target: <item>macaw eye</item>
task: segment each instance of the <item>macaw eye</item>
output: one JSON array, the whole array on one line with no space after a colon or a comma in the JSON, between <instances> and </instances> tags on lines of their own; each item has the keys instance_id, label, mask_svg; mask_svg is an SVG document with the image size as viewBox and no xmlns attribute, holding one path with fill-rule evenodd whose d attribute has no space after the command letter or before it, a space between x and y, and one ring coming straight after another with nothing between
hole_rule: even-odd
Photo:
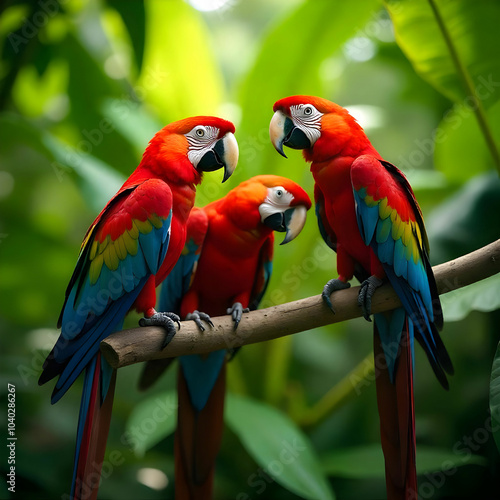
<instances>
[{"instance_id":1,"label":"macaw eye","mask_svg":"<svg viewBox=\"0 0 500 500\"><path fill-rule=\"evenodd\" d=\"M275 195L278 199L282 198L284 192L283 189L279 188L275 191Z\"/></svg>"},{"instance_id":2,"label":"macaw eye","mask_svg":"<svg viewBox=\"0 0 500 500\"><path fill-rule=\"evenodd\" d=\"M205 130L201 127L197 129L196 130L195 132L197 136L201 138L205 136Z\"/></svg>"},{"instance_id":3,"label":"macaw eye","mask_svg":"<svg viewBox=\"0 0 500 500\"><path fill-rule=\"evenodd\" d=\"M303 111L304 115L308 116L312 114L313 112L313 110L311 106L306 106Z\"/></svg>"}]
</instances>

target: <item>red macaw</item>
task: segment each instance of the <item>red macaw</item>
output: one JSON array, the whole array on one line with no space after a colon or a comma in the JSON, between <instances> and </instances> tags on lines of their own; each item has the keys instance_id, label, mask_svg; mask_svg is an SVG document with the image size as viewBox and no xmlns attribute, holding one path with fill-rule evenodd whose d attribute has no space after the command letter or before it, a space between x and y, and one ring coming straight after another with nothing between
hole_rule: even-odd
<instances>
[{"instance_id":1,"label":"red macaw","mask_svg":"<svg viewBox=\"0 0 500 500\"><path fill-rule=\"evenodd\" d=\"M311 202L304 190L289 179L272 175L261 175L245 181L222 198L201 209L193 209L188 222L188 234L185 248L176 266L163 285L158 309L178 312L180 316L194 320L200 329L204 330L202 320L212 325L209 315L231 314L236 330L244 312L257 307L265 291L271 275L274 237L273 230L286 232L282 245L295 238L303 228ZM219 450L223 427L226 351L222 350L203 355L180 356L178 383L178 424L175 441L175 477L176 499L211 499L216 456ZM169 363L163 359L147 363L140 386L145 389Z\"/></svg>"},{"instance_id":2,"label":"red macaw","mask_svg":"<svg viewBox=\"0 0 500 500\"><path fill-rule=\"evenodd\" d=\"M382 158L369 141L360 125L343 107L322 98L298 95L282 99L274 104L274 115L270 124L270 137L277 151L284 156L283 145L296 149L302 149L305 160L311 163L311 171L315 180L316 212L320 231L325 241L337 254L338 279L330 280L326 285L321 296L333 312L330 296L333 291L348 287L353 275L362 283L358 301L369 321L372 294L387 279L398 294L403 306L390 313L374 315L374 344L375 360L380 352L384 354L387 367L379 367L376 381L382 445L385 457L387 494L390 499L417 498L413 388L414 336L420 342L440 383L447 389L448 384L445 372L452 375L453 367L438 332L443 323L440 301L428 256L429 248L421 211L410 186L402 172Z\"/></svg>"},{"instance_id":3,"label":"red macaw","mask_svg":"<svg viewBox=\"0 0 500 500\"><path fill-rule=\"evenodd\" d=\"M86 368L78 425L71 498L96 498L110 420L116 373L99 353L99 343L112 332L120 330L127 312L134 308L146 316L141 321L142 325L163 325L167 331L165 346L176 332L174 323L179 321L178 315L169 312L157 313L155 288L173 268L179 257L186 239L186 223L195 199L195 186L201 182L202 172L224 168L224 181L231 175L237 163L238 151L233 124L220 118L202 116L189 118L169 124L156 134L147 147L140 164L91 225L84 239L75 269L66 292L66 297L58 323L61 330L60 336L45 362L39 381L40 385L59 375L51 399L52 405L61 398L83 370Z\"/></svg>"}]
</instances>

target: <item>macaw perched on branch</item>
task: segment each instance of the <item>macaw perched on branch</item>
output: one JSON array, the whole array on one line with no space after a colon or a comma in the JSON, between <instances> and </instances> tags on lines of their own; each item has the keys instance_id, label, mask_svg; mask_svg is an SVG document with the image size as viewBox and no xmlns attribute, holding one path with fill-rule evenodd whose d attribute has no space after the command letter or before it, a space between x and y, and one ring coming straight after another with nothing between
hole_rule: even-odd
<instances>
[{"instance_id":1,"label":"macaw perched on branch","mask_svg":"<svg viewBox=\"0 0 500 500\"><path fill-rule=\"evenodd\" d=\"M358 301L369 321L372 295L381 284L389 280L404 306L390 313L374 315L374 344L375 360L380 352L385 356L386 367L379 367L376 381L382 445L385 457L387 494L390 499L417 498L413 385L414 336L421 344L440 383L447 389L448 384L445 372L452 375L453 367L438 332L443 323L440 301L428 256L429 247L421 212L410 185L400 170L382 159L354 118L341 106L321 98L301 95L281 99L274 104L274 115L270 124L270 137L277 151L284 156L283 145L296 149L302 149L305 160L311 163L311 171L315 180L316 211L320 232L325 241L337 254L337 269L339 278L328 281L323 292L324 302L333 310L330 296L333 291L349 287L349 281L354 276L362 283Z\"/></svg>"},{"instance_id":2,"label":"macaw perched on branch","mask_svg":"<svg viewBox=\"0 0 500 500\"><path fill-rule=\"evenodd\" d=\"M282 245L295 238L304 227L307 211L311 205L309 197L301 187L288 179L272 175L261 175L245 181L222 198L201 209L193 209L189 218L186 245L176 266L164 282L158 309L178 312L181 317L194 320L200 329L204 331L203 321L213 326L209 316L231 314L236 330L244 312L257 307L266 289L272 270L274 231L286 232ZM175 486L177 499L211 499L216 456L222 436L225 389L226 350L202 355L181 356L178 379L178 421L175 442ZM146 365L140 384L142 389L147 388L169 364L169 360L154 360Z\"/></svg>"},{"instance_id":3,"label":"macaw perched on branch","mask_svg":"<svg viewBox=\"0 0 500 500\"><path fill-rule=\"evenodd\" d=\"M40 386L58 375L51 401L53 405L61 398L83 370L86 369L79 416L71 498L96 498L99 480L109 427L116 373L99 353L99 343L113 332L121 330L124 319L129 310L134 309L145 314L141 325L163 325L167 331L165 346L176 332L175 322L179 322L179 317L171 312L157 313L155 309L156 299L155 287L166 277L175 265L185 244L187 220L194 203L196 187L202 180L202 172L224 168L224 182L232 173L237 163L238 151L233 124L220 118L200 116L189 118L169 124L156 134L147 147L140 164L91 225L83 241L76 267L66 292L66 297L58 323L62 333L45 361L39 381Z\"/></svg>"}]
</instances>

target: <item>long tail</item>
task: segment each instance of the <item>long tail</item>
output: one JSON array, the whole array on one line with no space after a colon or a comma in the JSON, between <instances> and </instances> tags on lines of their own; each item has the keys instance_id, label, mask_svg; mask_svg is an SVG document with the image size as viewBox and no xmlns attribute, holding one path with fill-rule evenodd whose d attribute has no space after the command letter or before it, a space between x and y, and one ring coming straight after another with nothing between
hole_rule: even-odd
<instances>
[{"instance_id":1,"label":"long tail","mask_svg":"<svg viewBox=\"0 0 500 500\"><path fill-rule=\"evenodd\" d=\"M223 416L224 406L226 369L225 352L218 352L208 355L212 358L201 362L192 356L183 357L180 364L178 379L178 421L175 439L175 496L177 500L208 500L213 498L213 485L216 457L219 451L223 430ZM187 361L194 361L195 366L187 368L186 358L194 358ZM198 369L197 380L192 379L196 367ZM210 374L215 375L210 381Z\"/></svg>"},{"instance_id":2,"label":"long tail","mask_svg":"<svg viewBox=\"0 0 500 500\"><path fill-rule=\"evenodd\" d=\"M385 462L387 496L388 500L417 500L417 489L415 426L413 384L413 339L407 319L404 324L401 338L399 355L395 373L394 384L384 361L384 352L377 326L374 329L374 352L376 363L376 379L377 399L380 422L381 439Z\"/></svg>"},{"instance_id":3,"label":"long tail","mask_svg":"<svg viewBox=\"0 0 500 500\"><path fill-rule=\"evenodd\" d=\"M95 500L97 495L111 417L116 377L116 373L98 353L86 369L78 425L71 496L71 500Z\"/></svg>"}]
</instances>

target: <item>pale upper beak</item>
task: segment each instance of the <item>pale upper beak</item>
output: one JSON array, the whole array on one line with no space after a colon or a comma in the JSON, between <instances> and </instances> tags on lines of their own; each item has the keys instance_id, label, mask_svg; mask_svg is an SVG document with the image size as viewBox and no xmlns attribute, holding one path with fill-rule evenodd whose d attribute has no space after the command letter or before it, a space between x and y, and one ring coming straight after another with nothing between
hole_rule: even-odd
<instances>
[{"instance_id":1,"label":"pale upper beak","mask_svg":"<svg viewBox=\"0 0 500 500\"><path fill-rule=\"evenodd\" d=\"M288 117L281 111L279 110L274 113L274 114L270 123L269 132L271 141L275 148L282 156L286 158L286 156L283 150L283 145L286 134L285 131L285 123Z\"/></svg>"},{"instance_id":2,"label":"pale upper beak","mask_svg":"<svg viewBox=\"0 0 500 500\"><path fill-rule=\"evenodd\" d=\"M306 221L307 212L307 208L303 205L299 205L290 209L289 209L284 213L285 219L286 232L284 240L281 243L281 245L285 244L291 241L300 233L304 226Z\"/></svg>"},{"instance_id":3,"label":"pale upper beak","mask_svg":"<svg viewBox=\"0 0 500 500\"><path fill-rule=\"evenodd\" d=\"M223 148L224 152L223 157L224 169L224 173L223 182L225 182L233 173L237 165L239 155L239 151L238 144L234 135L229 131L222 139Z\"/></svg>"}]
</instances>

